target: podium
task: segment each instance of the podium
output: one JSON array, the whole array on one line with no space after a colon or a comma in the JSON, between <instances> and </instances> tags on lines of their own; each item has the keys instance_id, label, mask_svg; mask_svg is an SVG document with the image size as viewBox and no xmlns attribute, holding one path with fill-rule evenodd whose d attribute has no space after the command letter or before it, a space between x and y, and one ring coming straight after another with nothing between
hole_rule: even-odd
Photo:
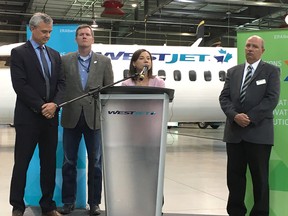
<instances>
[{"instance_id":1,"label":"podium","mask_svg":"<svg viewBox=\"0 0 288 216\"><path fill-rule=\"evenodd\" d=\"M106 216L125 216L129 215L146 216L160 216L162 211L163 191L167 129L167 118L169 106L169 101L173 101L174 90L170 89L153 87L123 86L116 86L101 90L99 97L101 108L101 122L103 157L103 172L106 212Z\"/></svg>"}]
</instances>

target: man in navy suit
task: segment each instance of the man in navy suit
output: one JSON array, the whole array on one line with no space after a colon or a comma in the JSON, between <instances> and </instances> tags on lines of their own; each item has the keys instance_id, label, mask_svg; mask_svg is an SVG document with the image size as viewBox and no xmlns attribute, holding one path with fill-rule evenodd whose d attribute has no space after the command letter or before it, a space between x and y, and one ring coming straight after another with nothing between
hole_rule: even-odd
<instances>
[{"instance_id":1,"label":"man in navy suit","mask_svg":"<svg viewBox=\"0 0 288 216\"><path fill-rule=\"evenodd\" d=\"M83 135L85 141L88 157L88 203L90 207L90 215L100 215L100 211L99 204L101 203L102 181L102 155L101 140L99 103L89 96L63 106L61 122L63 128L63 145L64 157L62 169L63 182L62 187L62 201L64 205L60 212L63 214L68 214L72 212L75 207L77 183L77 158L80 141ZM89 93L92 89L96 89L113 83L114 78L111 61L108 57L92 52L92 45L94 42L94 33L92 29L89 25L84 24L77 27L75 37L78 47L77 51L62 56L62 69L65 76L66 89L65 94L65 100L67 101Z\"/></svg>"},{"instance_id":2,"label":"man in navy suit","mask_svg":"<svg viewBox=\"0 0 288 216\"><path fill-rule=\"evenodd\" d=\"M42 210L42 216L57 216L61 215L56 211L56 203L52 200L55 186L56 160L56 151L58 139L58 115L57 104L63 103L64 82L64 78L61 72L61 59L59 53L45 45L49 39L52 31L53 21L51 17L46 14L40 13L35 13L29 21L29 26L32 33L32 37L25 44L11 50L11 75L13 87L17 95L14 122L16 132L16 136L14 156L15 161L14 164L10 192L10 203L13 207L12 216L22 216L25 210L24 195L26 180L26 173L37 143L39 148L40 166L40 183L42 194L39 204Z\"/></svg>"},{"instance_id":3,"label":"man in navy suit","mask_svg":"<svg viewBox=\"0 0 288 216\"><path fill-rule=\"evenodd\" d=\"M225 127L223 140L226 142L227 154L227 182L229 193L227 207L227 211L230 216L245 216L247 211L244 201L246 188L246 171L248 165L252 178L253 186L254 204L249 216L269 216L269 159L274 140L273 111L278 102L280 90L280 68L262 61L261 57L264 51L264 42L261 37L254 35L247 39L245 48L246 58L246 63L235 66L228 70L226 80L222 91L219 98L221 107L227 118Z\"/></svg>"}]
</instances>

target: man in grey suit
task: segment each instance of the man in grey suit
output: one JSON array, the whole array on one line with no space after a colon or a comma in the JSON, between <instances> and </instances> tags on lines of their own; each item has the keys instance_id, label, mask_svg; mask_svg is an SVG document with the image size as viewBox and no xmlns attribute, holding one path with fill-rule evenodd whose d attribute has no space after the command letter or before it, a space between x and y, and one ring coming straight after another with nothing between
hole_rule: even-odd
<instances>
[{"instance_id":1,"label":"man in grey suit","mask_svg":"<svg viewBox=\"0 0 288 216\"><path fill-rule=\"evenodd\" d=\"M102 183L102 157L101 142L100 121L99 104L90 96L88 96L69 104L63 106L61 123L63 127L63 143L64 159L62 169L63 182L62 187L62 201L64 205L61 211L62 214L68 214L74 210L76 198L77 178L77 170L76 170L78 150L80 141L83 134L88 155L88 203L90 207L90 215L96 215L100 214L99 205L101 201ZM92 28L88 25L79 25L76 31L76 41L78 45L78 51L62 56L62 69L64 73L66 83L65 100L68 101L85 94L94 89L113 83L113 74L111 60L106 56L94 53L91 48L94 41L94 34ZM97 114L94 116L94 111Z\"/></svg>"},{"instance_id":2,"label":"man in grey suit","mask_svg":"<svg viewBox=\"0 0 288 216\"><path fill-rule=\"evenodd\" d=\"M261 37L254 35L247 39L245 48L246 58L246 63L235 66L228 70L226 80L222 91L219 98L221 107L227 118L225 127L223 140L226 142L227 154L227 182L229 193L227 207L227 211L230 216L245 216L247 211L244 201L246 188L246 171L248 165L252 178L253 186L254 204L249 216L269 216L269 159L274 140L273 111L278 102L280 89L280 68L262 61L261 57L264 51L264 42Z\"/></svg>"}]
</instances>

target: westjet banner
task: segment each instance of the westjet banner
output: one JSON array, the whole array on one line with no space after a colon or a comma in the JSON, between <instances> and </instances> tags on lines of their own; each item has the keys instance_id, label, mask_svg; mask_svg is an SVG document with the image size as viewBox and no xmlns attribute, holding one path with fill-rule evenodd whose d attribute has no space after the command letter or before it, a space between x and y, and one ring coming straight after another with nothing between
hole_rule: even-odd
<instances>
[{"instance_id":1,"label":"westjet banner","mask_svg":"<svg viewBox=\"0 0 288 216\"><path fill-rule=\"evenodd\" d=\"M262 57L262 59L281 68L281 86L280 99L278 105L274 111L274 117L275 139L270 160L270 216L281 216L288 215L288 155L288 105L288 42L288 31L280 29L279 30L238 32L237 36L238 56L238 62L241 63L245 62L245 51L244 51L246 40L249 36L257 35L263 38L265 43L264 42L265 51ZM250 184L247 189L246 202L250 210L253 203L252 184L250 180Z\"/></svg>"}]
</instances>

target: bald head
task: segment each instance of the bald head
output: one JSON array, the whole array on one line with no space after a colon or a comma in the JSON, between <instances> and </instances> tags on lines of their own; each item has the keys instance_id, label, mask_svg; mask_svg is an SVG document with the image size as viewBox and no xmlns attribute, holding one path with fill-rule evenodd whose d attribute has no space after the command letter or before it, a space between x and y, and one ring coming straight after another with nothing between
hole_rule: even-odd
<instances>
[{"instance_id":1,"label":"bald head","mask_svg":"<svg viewBox=\"0 0 288 216\"><path fill-rule=\"evenodd\" d=\"M265 51L264 46L264 40L260 37L256 35L253 35L247 39L245 47L245 51L246 59L249 64L252 64L259 60L264 52Z\"/></svg>"}]
</instances>

